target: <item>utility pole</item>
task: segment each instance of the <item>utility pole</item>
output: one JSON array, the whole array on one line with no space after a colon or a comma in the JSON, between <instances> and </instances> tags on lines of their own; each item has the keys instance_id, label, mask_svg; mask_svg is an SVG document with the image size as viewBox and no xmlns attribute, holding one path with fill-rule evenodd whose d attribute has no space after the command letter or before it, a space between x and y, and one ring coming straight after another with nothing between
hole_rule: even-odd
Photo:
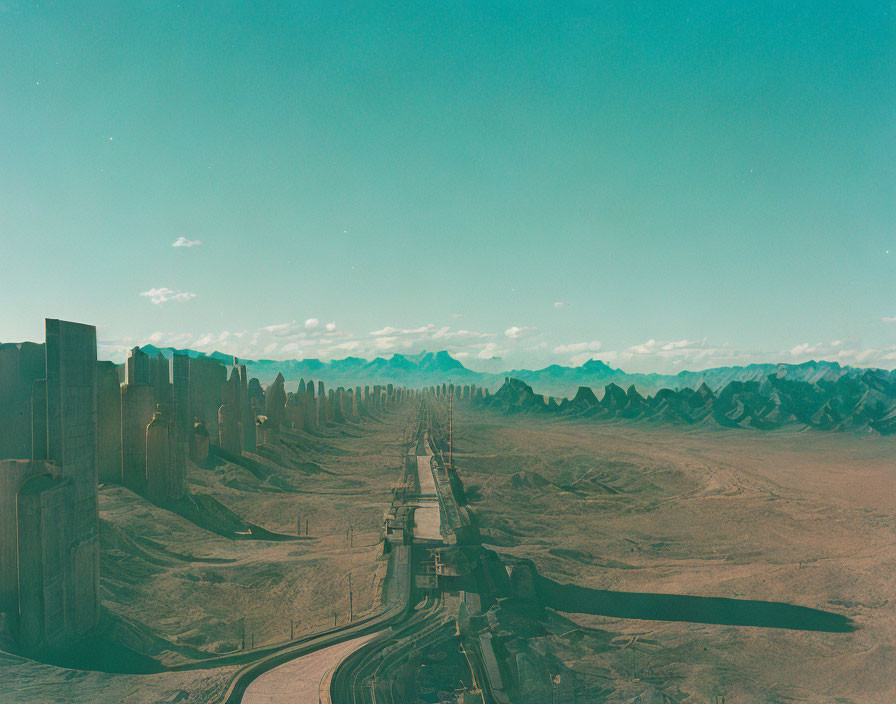
<instances>
[{"instance_id":1,"label":"utility pole","mask_svg":"<svg viewBox=\"0 0 896 704\"><path fill-rule=\"evenodd\" d=\"M351 573L349 573L348 578L349 594L350 616L350 622L353 622L353 597L352 590Z\"/></svg>"},{"instance_id":2,"label":"utility pole","mask_svg":"<svg viewBox=\"0 0 896 704\"><path fill-rule=\"evenodd\" d=\"M290 622L290 640L294 640L294 621L291 617Z\"/></svg>"},{"instance_id":3,"label":"utility pole","mask_svg":"<svg viewBox=\"0 0 896 704\"><path fill-rule=\"evenodd\" d=\"M310 518L306 517L305 526L305 533L306 537L309 536L310 526Z\"/></svg>"},{"instance_id":4,"label":"utility pole","mask_svg":"<svg viewBox=\"0 0 896 704\"><path fill-rule=\"evenodd\" d=\"M301 536L302 532L302 524L301 515L299 512L297 515L297 536Z\"/></svg>"}]
</instances>

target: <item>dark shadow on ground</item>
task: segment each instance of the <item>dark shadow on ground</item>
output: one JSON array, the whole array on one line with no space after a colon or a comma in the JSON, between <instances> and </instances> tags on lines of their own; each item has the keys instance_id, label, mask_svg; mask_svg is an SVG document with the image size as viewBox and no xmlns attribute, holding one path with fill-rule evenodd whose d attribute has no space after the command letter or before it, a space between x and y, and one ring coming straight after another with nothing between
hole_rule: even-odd
<instances>
[{"instance_id":1,"label":"dark shadow on ground","mask_svg":"<svg viewBox=\"0 0 896 704\"><path fill-rule=\"evenodd\" d=\"M35 659L40 662L68 669L103 672L117 674L153 674L165 671L166 667L152 657L135 651L118 642L110 641L102 637L95 637L80 642L77 648L44 653Z\"/></svg>"},{"instance_id":2,"label":"dark shadow on ground","mask_svg":"<svg viewBox=\"0 0 896 704\"><path fill-rule=\"evenodd\" d=\"M557 611L569 613L578 613L645 620L656 620L816 631L842 633L856 630L854 623L846 616L811 608L784 603L668 594L620 592L593 589L570 584L562 584L538 575L536 584L538 593L544 605Z\"/></svg>"}]
</instances>

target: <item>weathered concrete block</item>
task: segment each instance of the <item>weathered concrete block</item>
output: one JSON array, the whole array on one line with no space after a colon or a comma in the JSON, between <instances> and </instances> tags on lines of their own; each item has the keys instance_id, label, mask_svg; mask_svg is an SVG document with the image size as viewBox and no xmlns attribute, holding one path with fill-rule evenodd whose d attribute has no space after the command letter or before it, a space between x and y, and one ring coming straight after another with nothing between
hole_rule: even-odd
<instances>
[{"instance_id":1,"label":"weathered concrete block","mask_svg":"<svg viewBox=\"0 0 896 704\"><path fill-rule=\"evenodd\" d=\"M152 420L156 405L155 390L152 386L126 383L121 386L121 414L122 480L125 486L142 495L145 491L146 465L146 428Z\"/></svg>"},{"instance_id":2,"label":"weathered concrete block","mask_svg":"<svg viewBox=\"0 0 896 704\"><path fill-rule=\"evenodd\" d=\"M97 461L98 481L122 483L122 452L121 447L122 437L121 392L119 380L118 365L107 361L100 361L97 365Z\"/></svg>"},{"instance_id":3,"label":"weathered concrete block","mask_svg":"<svg viewBox=\"0 0 896 704\"><path fill-rule=\"evenodd\" d=\"M45 353L44 344L26 343L0 343L0 426L3 430L0 434L0 458L28 459L32 457L32 424L31 403L33 382L45 378Z\"/></svg>"},{"instance_id":4,"label":"weathered concrete block","mask_svg":"<svg viewBox=\"0 0 896 704\"><path fill-rule=\"evenodd\" d=\"M210 444L208 431L203 421L196 419L193 425L190 441L189 451L190 459L195 463L202 465L208 461Z\"/></svg>"},{"instance_id":5,"label":"weathered concrete block","mask_svg":"<svg viewBox=\"0 0 896 704\"><path fill-rule=\"evenodd\" d=\"M241 435L239 425L239 411L236 405L232 403L225 403L220 406L218 412L219 444L222 449L233 455L240 456L242 452L241 439Z\"/></svg>"}]
</instances>

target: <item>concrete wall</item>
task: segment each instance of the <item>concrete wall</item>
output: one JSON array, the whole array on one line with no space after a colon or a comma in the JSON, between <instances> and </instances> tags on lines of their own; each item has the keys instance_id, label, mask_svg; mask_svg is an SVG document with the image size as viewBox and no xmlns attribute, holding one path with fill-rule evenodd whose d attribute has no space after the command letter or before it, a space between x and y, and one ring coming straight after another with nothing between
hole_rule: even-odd
<instances>
[{"instance_id":1,"label":"concrete wall","mask_svg":"<svg viewBox=\"0 0 896 704\"><path fill-rule=\"evenodd\" d=\"M26 479L41 474L46 474L53 471L46 462L17 459L1 459L0 464L0 613L16 614L18 610L17 543L17 512L16 503L19 490Z\"/></svg>"},{"instance_id":2,"label":"concrete wall","mask_svg":"<svg viewBox=\"0 0 896 704\"><path fill-rule=\"evenodd\" d=\"M35 380L45 378L45 358L44 345L26 342L16 344L8 343L0 345L0 432L0 458L30 459L32 455L31 414L32 385Z\"/></svg>"},{"instance_id":3,"label":"concrete wall","mask_svg":"<svg viewBox=\"0 0 896 704\"><path fill-rule=\"evenodd\" d=\"M141 494L145 492L146 464L146 428L151 421L156 407L154 386L125 383L121 387L122 482L131 490Z\"/></svg>"},{"instance_id":4,"label":"concrete wall","mask_svg":"<svg viewBox=\"0 0 896 704\"><path fill-rule=\"evenodd\" d=\"M117 365L107 361L100 361L97 366L97 453L98 477L100 482L122 482L121 418L121 392Z\"/></svg>"},{"instance_id":5,"label":"concrete wall","mask_svg":"<svg viewBox=\"0 0 896 704\"><path fill-rule=\"evenodd\" d=\"M95 626L99 617L99 557L96 430L97 422L96 399L97 358L96 345L96 332L93 326L48 319L46 323L46 364L48 425L48 458L58 466L60 478L71 485L69 508L73 513L65 528L65 553L68 557L67 571L66 627L70 638L85 634Z\"/></svg>"}]
</instances>

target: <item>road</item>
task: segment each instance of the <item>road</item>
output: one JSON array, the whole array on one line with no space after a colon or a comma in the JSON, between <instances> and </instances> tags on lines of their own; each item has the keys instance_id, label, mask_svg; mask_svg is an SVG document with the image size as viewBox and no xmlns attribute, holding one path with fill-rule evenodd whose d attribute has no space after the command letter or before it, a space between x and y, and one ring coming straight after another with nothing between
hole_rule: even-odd
<instances>
[{"instance_id":1,"label":"road","mask_svg":"<svg viewBox=\"0 0 896 704\"><path fill-rule=\"evenodd\" d=\"M416 641L418 629L428 634L431 621L439 612L441 600L435 600L424 609L407 617L404 609L393 609L376 618L366 628L359 623L333 630L330 635L311 640L293 654L287 652L275 653L267 664L263 661L251 666L232 686L228 704L289 704L318 701L322 704L330 702L331 679L338 666L372 640L388 631L389 627L408 619L402 629L413 633L409 640ZM441 542L441 513L429 439L420 427L416 442L416 478L420 491L408 502L414 507L413 537L420 540ZM396 573L410 569L410 560L406 557L392 560ZM413 590L407 585L404 607L411 607ZM399 583L411 584L412 574L396 576ZM398 546L393 554L406 554L411 548ZM351 636L362 629L363 635Z\"/></svg>"},{"instance_id":2,"label":"road","mask_svg":"<svg viewBox=\"0 0 896 704\"><path fill-rule=\"evenodd\" d=\"M413 533L415 538L419 539L441 541L441 514L435 480L432 465L432 455L428 442L424 442L423 449L424 454L416 457L419 497L415 503Z\"/></svg>"},{"instance_id":3,"label":"road","mask_svg":"<svg viewBox=\"0 0 896 704\"><path fill-rule=\"evenodd\" d=\"M334 668L350 654L372 639L376 634L372 633L325 648L281 665L263 674L252 682L246 690L242 699L242 704L303 704L318 701L322 704L330 704L330 684Z\"/></svg>"}]
</instances>

